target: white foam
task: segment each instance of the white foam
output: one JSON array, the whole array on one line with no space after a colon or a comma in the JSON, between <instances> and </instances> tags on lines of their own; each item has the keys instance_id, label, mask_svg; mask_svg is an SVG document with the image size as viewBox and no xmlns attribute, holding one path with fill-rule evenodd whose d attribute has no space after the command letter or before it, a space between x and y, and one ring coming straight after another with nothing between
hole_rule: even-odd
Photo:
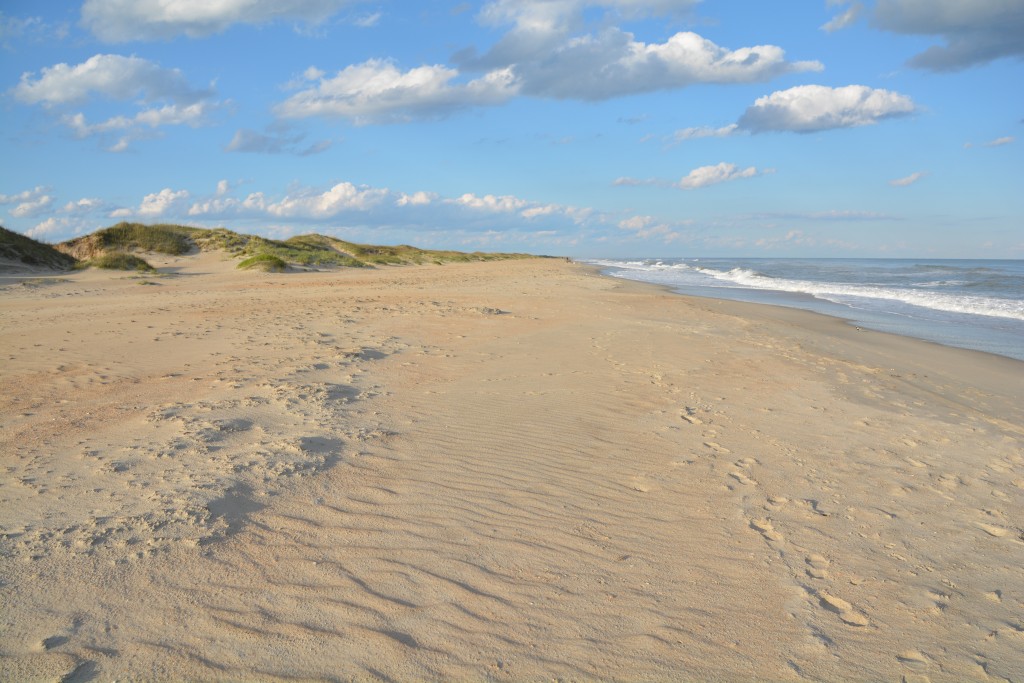
<instances>
[{"instance_id":1,"label":"white foam","mask_svg":"<svg viewBox=\"0 0 1024 683\"><path fill-rule=\"evenodd\" d=\"M844 304L851 304L849 298L872 299L893 301L934 310L1024 320L1024 301L891 287L805 281L766 277L750 269L737 268L727 271L699 268L701 272L713 278L751 288L801 293Z\"/></svg>"}]
</instances>

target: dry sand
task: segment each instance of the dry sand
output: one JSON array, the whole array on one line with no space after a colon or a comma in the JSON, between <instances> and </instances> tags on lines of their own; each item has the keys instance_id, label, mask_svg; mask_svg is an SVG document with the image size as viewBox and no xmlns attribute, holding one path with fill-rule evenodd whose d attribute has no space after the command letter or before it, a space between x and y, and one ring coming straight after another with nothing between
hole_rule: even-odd
<instances>
[{"instance_id":1,"label":"dry sand","mask_svg":"<svg viewBox=\"0 0 1024 683\"><path fill-rule=\"evenodd\" d=\"M599 277L584 267L548 260L273 275L239 272L216 254L165 260L161 279L91 271L0 288L0 680L169 680L1024 680L1024 363L866 331L806 312L681 297L644 285Z\"/></svg>"}]
</instances>

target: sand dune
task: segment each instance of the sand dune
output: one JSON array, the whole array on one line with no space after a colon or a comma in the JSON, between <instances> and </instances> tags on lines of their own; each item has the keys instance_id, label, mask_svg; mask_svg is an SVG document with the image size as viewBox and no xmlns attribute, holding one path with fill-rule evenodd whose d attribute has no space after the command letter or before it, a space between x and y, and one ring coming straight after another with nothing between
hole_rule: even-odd
<instances>
[{"instance_id":1,"label":"sand dune","mask_svg":"<svg viewBox=\"0 0 1024 683\"><path fill-rule=\"evenodd\" d=\"M5 474L0 481L0 679L7 680L995 680L1024 681L1024 364L867 331L803 312L679 297L644 285L602 278L580 266L544 260L275 275L237 272L213 253L154 262L171 276L143 279L105 272L74 273L50 282L0 287L0 450Z\"/></svg>"}]
</instances>

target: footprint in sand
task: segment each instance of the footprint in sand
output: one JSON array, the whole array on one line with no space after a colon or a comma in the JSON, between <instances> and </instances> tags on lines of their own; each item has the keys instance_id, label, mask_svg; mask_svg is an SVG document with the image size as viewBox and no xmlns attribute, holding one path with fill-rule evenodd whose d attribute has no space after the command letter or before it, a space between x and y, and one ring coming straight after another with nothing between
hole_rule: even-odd
<instances>
[{"instance_id":1,"label":"footprint in sand","mask_svg":"<svg viewBox=\"0 0 1024 683\"><path fill-rule=\"evenodd\" d=\"M731 452L730 450L714 442L704 442L704 446L718 453L726 454Z\"/></svg>"},{"instance_id":2,"label":"footprint in sand","mask_svg":"<svg viewBox=\"0 0 1024 683\"><path fill-rule=\"evenodd\" d=\"M918 671L928 666L930 662L929 658L921 652L914 650L907 650L897 654L897 659L904 665L910 668Z\"/></svg>"},{"instance_id":3,"label":"footprint in sand","mask_svg":"<svg viewBox=\"0 0 1024 683\"><path fill-rule=\"evenodd\" d=\"M753 486L757 485L757 482L751 478L744 472L740 470L734 470L729 472L729 476L745 486Z\"/></svg>"},{"instance_id":4,"label":"footprint in sand","mask_svg":"<svg viewBox=\"0 0 1024 683\"><path fill-rule=\"evenodd\" d=\"M975 522L975 525L989 535L997 538L1006 536L1009 532L1007 529L983 523L979 522Z\"/></svg>"},{"instance_id":5,"label":"footprint in sand","mask_svg":"<svg viewBox=\"0 0 1024 683\"><path fill-rule=\"evenodd\" d=\"M868 625L869 621L867 617L861 613L855 610L852 604L841 598L822 591L816 594L822 607L838 615L841 620L846 624L859 627Z\"/></svg>"},{"instance_id":6,"label":"footprint in sand","mask_svg":"<svg viewBox=\"0 0 1024 683\"><path fill-rule=\"evenodd\" d=\"M820 579L825 579L829 578L828 569L830 565L830 561L820 554L812 553L806 557L805 561L808 566L805 572L813 578Z\"/></svg>"},{"instance_id":7,"label":"footprint in sand","mask_svg":"<svg viewBox=\"0 0 1024 683\"><path fill-rule=\"evenodd\" d=\"M773 542L781 542L785 539L782 534L775 530L771 521L763 518L750 520L750 526L761 533L764 538Z\"/></svg>"}]
</instances>

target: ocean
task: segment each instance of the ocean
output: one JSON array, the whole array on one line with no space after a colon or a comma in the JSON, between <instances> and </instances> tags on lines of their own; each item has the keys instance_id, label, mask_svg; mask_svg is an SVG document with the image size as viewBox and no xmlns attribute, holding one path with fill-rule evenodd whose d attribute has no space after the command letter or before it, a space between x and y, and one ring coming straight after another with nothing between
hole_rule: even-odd
<instances>
[{"instance_id":1,"label":"ocean","mask_svg":"<svg viewBox=\"0 0 1024 683\"><path fill-rule=\"evenodd\" d=\"M795 307L843 318L863 327L1024 360L1024 260L869 259L643 258L639 259L592 259L585 262L599 266L608 275L664 285L682 294Z\"/></svg>"}]
</instances>

